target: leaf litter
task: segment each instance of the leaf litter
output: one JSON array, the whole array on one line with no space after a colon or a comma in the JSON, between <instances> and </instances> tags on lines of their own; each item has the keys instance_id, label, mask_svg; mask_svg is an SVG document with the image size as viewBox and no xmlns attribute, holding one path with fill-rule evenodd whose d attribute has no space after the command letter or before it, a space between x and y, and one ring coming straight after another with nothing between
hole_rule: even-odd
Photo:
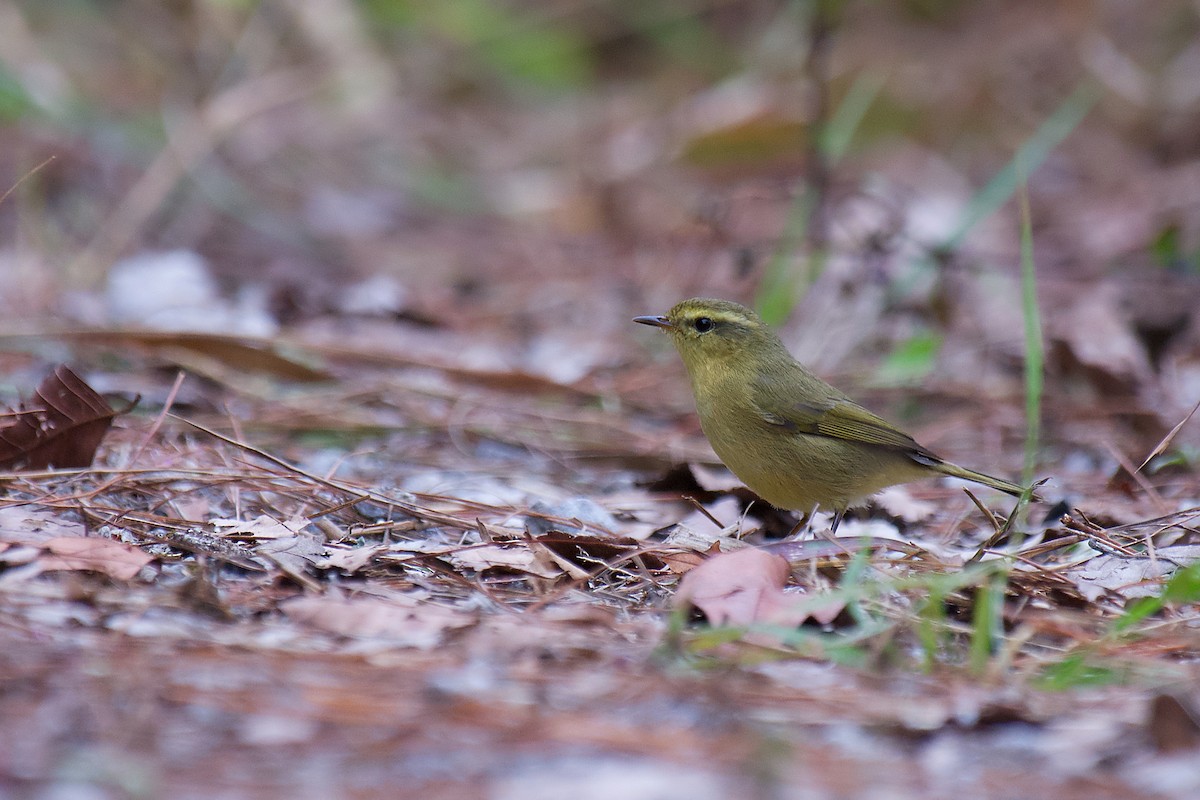
<instances>
[{"instance_id":1,"label":"leaf litter","mask_svg":"<svg viewBox=\"0 0 1200 800\"><path fill-rule=\"evenodd\" d=\"M1069 707L1050 715L1040 681L1066 680L1085 707L1124 709L1095 729L1084 750L1090 758L1150 724L1122 705L1130 697L1093 682L1183 686L1199 649L1187 633L1194 596L1163 604L1139 626L1121 627L1134 601L1163 596L1165 582L1196 561L1192 509L1155 520L1105 528L1079 515L1018 539L991 541L1006 512L938 533L937 490L893 489L869 519L847 519L841 537L779 541L727 483L708 482L699 506L667 493L655 503L627 487L589 496L539 497L516 488L520 481L461 496L427 491L431 485L484 485L420 469L391 488L315 473L200 424L167 419L118 427L94 469L5 474L6 496L0 507L0 593L10 654L50 630L75 631L59 647L135 660L161 647L175 648L176 663L214 672L214 683L171 685L239 723L240 741L311 741L325 693L364 711L359 726L391 731L406 718L449 737L466 725L500 751L519 729L528 739L605 752L629 750L647 713L711 759L728 736L794 725L814 726L830 712L854 729L831 727L815 743L790 745L817 758L855 759L858 746L889 752L902 785L919 786L949 763L977 763L990 780L1019 780L1021 760L1042 751L1065 720L1094 725ZM306 678L308 699L296 706L222 676L229 646L284 676L317 658L339 659L326 680ZM1002 574L1003 610L987 680L964 707L966 648L981 596ZM383 701L354 675L359 669L419 681L421 700ZM540 707L565 726L574 717L582 728L515 728L486 721L497 706L520 716ZM728 750L704 786L737 786L749 752ZM800 677L820 665L847 664L836 688ZM1059 770L1051 783L1068 794L1097 788L1071 770ZM736 697L737 719L698 739L691 720L720 719ZM1142 762L1127 757L1114 785L1137 778ZM1025 727L1023 737L1005 739L991 716ZM704 614L708 626L675 628L691 607ZM927 739L917 763L903 756L913 736ZM719 690L700 665L732 670ZM903 676L904 691L876 686L879 675ZM453 718L434 723L434 709L450 701ZM529 475L523 483L535 492L555 485ZM917 711L940 696L941 717ZM121 458L135 452L142 467L118 467ZM111 691L94 678L82 693ZM644 742L632 751L657 758ZM575 423L559 413L563 432Z\"/></svg>"},{"instance_id":2,"label":"leaf litter","mask_svg":"<svg viewBox=\"0 0 1200 800\"><path fill-rule=\"evenodd\" d=\"M479 75L459 50L439 52L444 30L393 53L347 4L325 3L246 26L235 3L208 9L202 42L174 35L166 14L94 15L91 40L149 42L104 53L105 74L130 75L124 57L207 65L228 32L260 59L234 59L215 96L172 111L170 140L124 198L86 196L95 174L136 176L146 165L88 152L73 131L23 142L24 119L10 131L19 146L71 150L23 208L21 230L87 231L87 217L105 221L68 271L100 284L116 254L179 239L221 273L188 313L221 332L97 329L86 297L54 292L58 233L0 255L0 304L14 318L64 308L77 326L38 323L5 338L6 386L71 352L93 386L138 392L187 419L121 417L70 471L29 463L3 475L0 531L0 719L0 788L3 795L540 797L567 794L636 797L1196 797L1195 478L1196 316L1192 48L1176 49L1134 11L1015 20L997 4L963 8L950 37L885 7L836 22L838 78L883 66L887 104L914 112L914 129L873 108L868 129L903 130L886 149L867 139L872 178L858 191L849 165L813 220L836 244L784 328L790 344L838 382L875 383L922 380L872 399L913 398L913 431L937 449L1009 466L1022 429L1014 367L1021 357L1012 223L995 214L965 248L939 248L968 204L979 164L1004 159L1074 63L1116 93L1031 180L1047 317L1046 461L1061 483L1030 515L927 483L892 492L827 538L820 518L799 539L778 541L797 521L762 507L711 460L675 362L622 330L628 318L699 292L749 299L773 261L815 265L819 255L780 239L803 185L799 132L812 121L790 99L798 68L779 53L821 55L769 9L744 15L770 34L740 37L732 79L696 89L692 62L642 95L624 83L573 98L565 115L503 91L517 75ZM669 49L620 16L580 7L553 14L594 51L676 50L710 15L680 17ZM55 54L91 52L48 40L55 16L4 27L6 42L70 76L89 72ZM99 80L79 101L159 114L158 80ZM680 584L703 584L732 561L733 587L710 596L772 598L692 619ZM224 182L267 212L250 226L202 198ZM839 611L826 619L778 619L801 591ZM507 34L485 35L477 52L505 63ZM381 152L412 167L397 186L380 174ZM122 323L176 319L144 305ZM54 81L39 81L36 103L55 104ZM274 220L303 219L305 231L280 231ZM464 205L495 216L451 219ZM995 131L1003 153L974 138ZM952 130L956 154L936 153Z\"/></svg>"},{"instance_id":3,"label":"leaf litter","mask_svg":"<svg viewBox=\"0 0 1200 800\"><path fill-rule=\"evenodd\" d=\"M0 510L0 600L5 612L3 663L15 675L30 674L29 651L79 666L96 657L127 665L169 657L188 678L167 678L152 727L164 737L155 758L171 772L158 785L207 785L176 753L176 708L205 709L223 722L206 734L233 770L241 743L314 742L314 724L333 724L348 748L328 768L345 769L355 731L389 739L409 771L429 741L483 743L459 770L443 753L425 784L450 787L499 775L526 786L504 753L541 775L563 768L561 761L538 762L538 747L589 753L579 774L590 775L612 754L647 759L649 784L672 758L714 770L700 784L737 796L767 741L786 740L790 761L770 761L781 785L814 780L804 764L820 763L822 792L862 786L861 761L889 764L892 788L917 796L925 785L951 785L968 764L973 785L1029 786L1030 795L1124 796L1136 787L1193 786L1194 770L1158 762L1146 748L1123 752L1123 742L1152 740L1169 711L1152 712L1150 692L1172 691L1193 704L1195 594L1178 575L1196 561L1194 487L1186 473L1148 476L1123 493L1091 493L1057 518L1005 526L1011 507L977 511L942 485L900 487L827 539L820 514L801 540L773 541L792 528L730 480L694 428L635 396L617 403L596 384L526 386L454 368L401 362L388 383L313 385L286 394L217 381L223 402L243 409L236 426L224 414L120 420L89 469L7 472ZM122 728L122 713L105 702L121 685L94 675L77 688L34 680L44 704L83 701L108 709L99 724ZM61 733L25 741L4 740L8 773L46 774L63 748ZM278 687L224 676L236 663L278 676ZM298 445L276 432L335 434L333 449ZM397 431L361 450L335 437L389 429ZM667 732L676 745L646 740L647 729ZM978 620L985 606L999 611L988 627ZM1055 752L1088 769L1061 767ZM1104 764L1105 783L1087 774Z\"/></svg>"}]
</instances>

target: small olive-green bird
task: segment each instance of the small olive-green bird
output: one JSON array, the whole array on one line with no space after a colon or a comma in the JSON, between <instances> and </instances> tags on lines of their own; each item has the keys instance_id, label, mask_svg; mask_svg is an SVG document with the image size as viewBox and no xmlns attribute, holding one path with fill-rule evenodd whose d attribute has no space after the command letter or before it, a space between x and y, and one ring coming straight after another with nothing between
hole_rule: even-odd
<instances>
[{"instance_id":1,"label":"small olive-green bird","mask_svg":"<svg viewBox=\"0 0 1200 800\"><path fill-rule=\"evenodd\" d=\"M750 309L725 300L694 298L677 303L665 316L639 316L633 321L658 327L670 334L688 372L702 429L724 464L751 489L776 507L808 513L818 506L832 511L835 532L846 509L885 487L941 474L967 480L1019 497L1021 486L946 462L892 424L866 410L794 359L776 334Z\"/></svg>"}]
</instances>

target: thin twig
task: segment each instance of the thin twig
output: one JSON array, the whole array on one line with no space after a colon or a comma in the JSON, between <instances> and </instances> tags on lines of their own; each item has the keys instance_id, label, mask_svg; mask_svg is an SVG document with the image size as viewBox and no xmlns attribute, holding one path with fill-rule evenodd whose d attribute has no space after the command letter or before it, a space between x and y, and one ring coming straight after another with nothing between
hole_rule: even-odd
<instances>
[{"instance_id":1,"label":"thin twig","mask_svg":"<svg viewBox=\"0 0 1200 800\"><path fill-rule=\"evenodd\" d=\"M1138 485L1144 491L1161 513L1166 513L1169 508L1157 490L1149 482L1144 474L1140 472L1140 468L1135 468L1131 462L1111 442L1104 442L1105 447L1118 462L1120 466Z\"/></svg>"},{"instance_id":2,"label":"thin twig","mask_svg":"<svg viewBox=\"0 0 1200 800\"><path fill-rule=\"evenodd\" d=\"M157 434L176 399L186 376L186 372L179 370L177 375L160 412L155 419L151 426L144 434L128 460L130 464L136 463L138 459L152 440Z\"/></svg>"},{"instance_id":3,"label":"thin twig","mask_svg":"<svg viewBox=\"0 0 1200 800\"><path fill-rule=\"evenodd\" d=\"M0 196L0 205L27 180L39 171L56 159L57 155L51 155L39 164L28 171L21 177L7 190Z\"/></svg>"},{"instance_id":4,"label":"thin twig","mask_svg":"<svg viewBox=\"0 0 1200 800\"><path fill-rule=\"evenodd\" d=\"M1168 448L1182 428L1187 424L1200 408L1200 401L1197 401L1189 413L1177 424L1172 429L1151 451L1144 460L1137 468L1136 472L1139 472L1147 466L1152 459L1164 452Z\"/></svg>"}]
</instances>

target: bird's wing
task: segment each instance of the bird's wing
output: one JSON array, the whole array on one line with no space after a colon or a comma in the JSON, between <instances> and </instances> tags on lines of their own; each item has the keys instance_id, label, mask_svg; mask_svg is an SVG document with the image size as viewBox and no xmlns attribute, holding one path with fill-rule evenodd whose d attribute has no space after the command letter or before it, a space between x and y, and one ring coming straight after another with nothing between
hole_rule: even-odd
<instances>
[{"instance_id":1,"label":"bird's wing","mask_svg":"<svg viewBox=\"0 0 1200 800\"><path fill-rule=\"evenodd\" d=\"M769 424L779 426L792 431L897 449L924 458L942 460L891 424L845 397L835 397L811 402L793 401L778 397L766 383L754 386L753 398L760 415Z\"/></svg>"}]
</instances>

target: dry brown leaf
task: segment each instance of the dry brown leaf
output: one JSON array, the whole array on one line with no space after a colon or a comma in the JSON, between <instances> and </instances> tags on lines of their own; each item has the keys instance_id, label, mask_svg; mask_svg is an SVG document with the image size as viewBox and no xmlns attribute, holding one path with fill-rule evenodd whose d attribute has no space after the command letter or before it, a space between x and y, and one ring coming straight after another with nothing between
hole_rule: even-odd
<instances>
[{"instance_id":1,"label":"dry brown leaf","mask_svg":"<svg viewBox=\"0 0 1200 800\"><path fill-rule=\"evenodd\" d=\"M532 538L536 541L563 558L568 559L587 570L595 569L598 562L609 562L637 552L640 546L636 540L630 538L617 536L598 536L587 534L558 531L554 531ZM644 553L642 556L644 565L652 569L660 568L662 564L655 554Z\"/></svg>"},{"instance_id":2,"label":"dry brown leaf","mask_svg":"<svg viewBox=\"0 0 1200 800\"><path fill-rule=\"evenodd\" d=\"M560 569L570 578L574 580L585 580L590 576L590 572L557 552L552 548L531 537L527 542L527 546L544 569Z\"/></svg>"},{"instance_id":3,"label":"dry brown leaf","mask_svg":"<svg viewBox=\"0 0 1200 800\"><path fill-rule=\"evenodd\" d=\"M353 547L331 545L326 547L326 555L315 563L320 569L336 569L351 574L360 570L372 562L377 555L388 550L390 546L384 545Z\"/></svg>"},{"instance_id":4,"label":"dry brown leaf","mask_svg":"<svg viewBox=\"0 0 1200 800\"><path fill-rule=\"evenodd\" d=\"M706 560L699 553L693 552L660 554L659 556L669 570L675 574L684 574L694 569L702 564Z\"/></svg>"},{"instance_id":5,"label":"dry brown leaf","mask_svg":"<svg viewBox=\"0 0 1200 800\"><path fill-rule=\"evenodd\" d=\"M89 344L114 347L126 352L131 348L153 349L168 358L181 353L191 353L240 372L267 374L282 379L303 382L319 382L329 380L331 375L320 367L305 363L315 360L307 348L272 338L193 332L97 329L99 330L41 331L35 335L40 339L53 338L68 341L81 341ZM6 339L35 338L32 334L7 334Z\"/></svg>"},{"instance_id":6,"label":"dry brown leaf","mask_svg":"<svg viewBox=\"0 0 1200 800\"><path fill-rule=\"evenodd\" d=\"M1051 337L1062 342L1079 362L1125 384L1152 383L1153 371L1145 348L1137 336L1123 302L1124 292L1114 281L1098 282L1085 290L1072 292L1070 304L1049 317Z\"/></svg>"},{"instance_id":7,"label":"dry brown leaf","mask_svg":"<svg viewBox=\"0 0 1200 800\"><path fill-rule=\"evenodd\" d=\"M318 565L325 557L324 537L307 533L299 533L289 537L269 539L259 544L254 551L256 555L267 559L298 583L314 591L320 591L321 587L308 573L308 567Z\"/></svg>"},{"instance_id":8,"label":"dry brown leaf","mask_svg":"<svg viewBox=\"0 0 1200 800\"><path fill-rule=\"evenodd\" d=\"M179 518L186 521L196 523L203 522L211 516L212 503L209 498L201 496L179 497L172 502L172 506L178 514Z\"/></svg>"},{"instance_id":9,"label":"dry brown leaf","mask_svg":"<svg viewBox=\"0 0 1200 800\"><path fill-rule=\"evenodd\" d=\"M1163 581L1181 567L1200 561L1200 545L1175 545L1157 548L1152 557L1146 556L1130 557L1102 554L1061 573L1065 577L1073 582L1084 597L1093 603L1109 591L1127 599L1155 596L1161 593Z\"/></svg>"},{"instance_id":10,"label":"dry brown leaf","mask_svg":"<svg viewBox=\"0 0 1200 800\"><path fill-rule=\"evenodd\" d=\"M41 382L31 400L8 415L0 416L0 465L14 469L81 468L90 466L101 441L118 412L111 407L105 399L64 365L60 365Z\"/></svg>"},{"instance_id":11,"label":"dry brown leaf","mask_svg":"<svg viewBox=\"0 0 1200 800\"><path fill-rule=\"evenodd\" d=\"M381 561L402 563L413 560L411 554L434 556L447 562L457 569L467 569L479 571L495 568L520 571L543 578L557 578L563 573L555 565L546 563L546 559L540 558L521 543L471 545L466 546L425 540L400 541L389 545L378 556Z\"/></svg>"},{"instance_id":12,"label":"dry brown leaf","mask_svg":"<svg viewBox=\"0 0 1200 800\"><path fill-rule=\"evenodd\" d=\"M26 505L0 507L0 540L14 543L42 546L46 542L57 537L72 536L83 537L86 533L86 529L81 523L67 519L59 512L36 508Z\"/></svg>"},{"instance_id":13,"label":"dry brown leaf","mask_svg":"<svg viewBox=\"0 0 1200 800\"><path fill-rule=\"evenodd\" d=\"M132 580L140 570L155 559L137 547L108 539L68 537L58 537L45 542L45 548L49 552L38 561L42 571L69 570L82 570L100 572L118 580Z\"/></svg>"},{"instance_id":14,"label":"dry brown leaf","mask_svg":"<svg viewBox=\"0 0 1200 800\"><path fill-rule=\"evenodd\" d=\"M457 569L468 569L480 572L488 569L497 568L509 569L523 572L543 578L555 578L563 573L557 566L538 556L527 547L490 544L477 547L459 549L440 556L451 563Z\"/></svg>"},{"instance_id":15,"label":"dry brown leaf","mask_svg":"<svg viewBox=\"0 0 1200 800\"><path fill-rule=\"evenodd\" d=\"M1090 602L1094 602L1110 591L1128 599L1153 596L1161 593L1161 580L1176 570L1175 564L1162 559L1134 558L1106 555L1100 555L1079 566L1066 571L1063 575L1074 583L1082 595Z\"/></svg>"},{"instance_id":16,"label":"dry brown leaf","mask_svg":"<svg viewBox=\"0 0 1200 800\"><path fill-rule=\"evenodd\" d=\"M1146 732L1158 751L1163 753L1195 750L1200 747L1200 716L1192 703L1185 696L1161 693L1154 697L1150 704L1145 725Z\"/></svg>"},{"instance_id":17,"label":"dry brown leaf","mask_svg":"<svg viewBox=\"0 0 1200 800\"><path fill-rule=\"evenodd\" d=\"M308 588L315 590L320 589L308 573L309 566L323 567L326 554L324 536L305 530L311 521L298 515L284 521L262 514L251 520L227 519L214 519L209 521L221 537L237 536L254 539L253 550L255 555L267 559L295 581Z\"/></svg>"},{"instance_id":18,"label":"dry brown leaf","mask_svg":"<svg viewBox=\"0 0 1200 800\"><path fill-rule=\"evenodd\" d=\"M287 520L279 520L266 515L260 515L252 520L222 519L213 519L208 522L223 536L238 535L246 536L256 539L276 539L293 537L311 523L307 518L293 517Z\"/></svg>"},{"instance_id":19,"label":"dry brown leaf","mask_svg":"<svg viewBox=\"0 0 1200 800\"><path fill-rule=\"evenodd\" d=\"M718 92L710 92L708 96L700 98L692 123L700 129L691 131L683 144L681 157L688 163L710 168L738 164L744 166L748 159L761 164L776 164L783 160L799 160L803 154L797 143L802 140L805 128L802 121L784 116L763 104L761 97L740 100L742 107L738 108L720 99ZM726 105L725 110L713 109L714 105ZM762 97L766 92L756 92Z\"/></svg>"}]
</instances>

